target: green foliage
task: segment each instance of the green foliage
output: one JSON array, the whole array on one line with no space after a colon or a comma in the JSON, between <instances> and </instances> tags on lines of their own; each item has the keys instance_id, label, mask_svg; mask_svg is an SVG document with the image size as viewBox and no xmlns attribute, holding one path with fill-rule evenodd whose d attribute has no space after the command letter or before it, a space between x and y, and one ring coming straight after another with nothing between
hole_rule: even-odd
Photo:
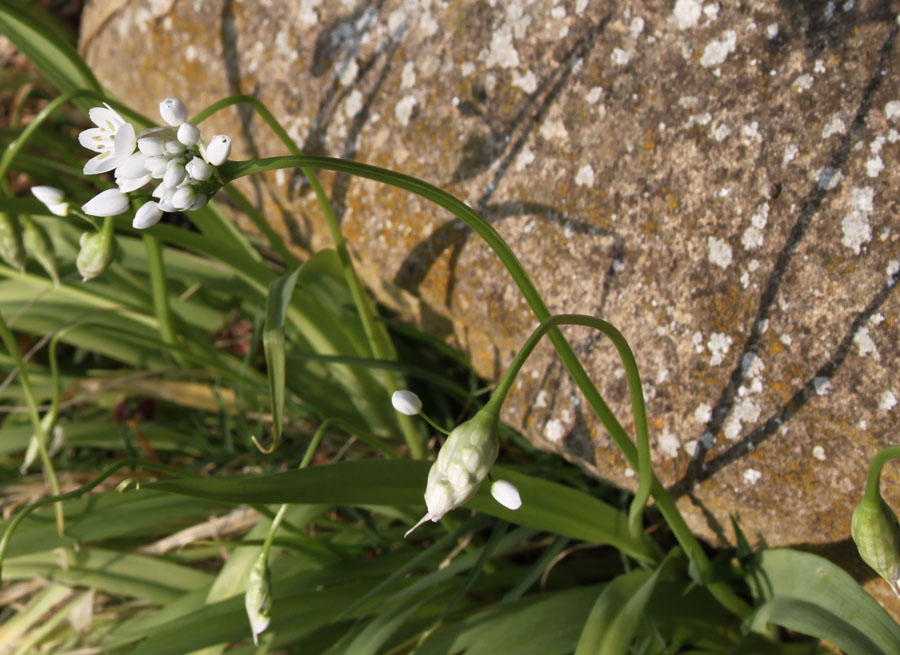
<instances>
[{"instance_id":1,"label":"green foliage","mask_svg":"<svg viewBox=\"0 0 900 655\"><path fill-rule=\"evenodd\" d=\"M0 394L0 479L6 520L0 522L3 606L0 610L0 652L175 654L294 652L315 653L518 654L835 653L825 640L851 655L900 653L900 628L845 572L819 557L788 550L753 552L736 525L738 553L718 552L712 563L650 467L647 426L640 381L630 348L615 327L591 317L551 314L513 252L485 220L460 200L415 178L354 162L303 156L274 117L252 97L229 97L197 115L195 123L232 103L251 105L284 143L288 157L221 165L222 181L277 168L297 167L308 177L335 245L301 261L237 187L224 190L262 236L246 236L215 202L187 215L193 226L159 223L143 234L131 228L129 213L104 222L119 245L96 280L78 283L76 260L85 226L77 216L54 217L24 189L10 189L7 169L62 188L75 204L97 192L79 173L83 152L58 114L71 103L84 110L103 99L101 87L64 35L44 16L8 2L0 4L0 28L62 95L36 112L28 126L0 129L0 225L8 266L0 265L0 368L9 375ZM641 482L633 503L608 486L593 487L557 457L537 457L503 428L500 462L490 473L517 486L524 505L514 512L496 503L484 484L470 501L405 540L403 534L421 513L428 471L419 424L390 410L389 395L409 378L427 385L437 425L453 426L484 403L464 356L406 326L389 329L360 284L316 167L392 184L437 204L472 227L498 255L541 324L490 401L498 409L521 364L545 333ZM568 322L603 330L626 365L636 428L633 441L610 411L557 328ZM254 646L243 596L251 574L271 581L251 598L267 626ZM642 530L644 508L651 495L666 525L650 536ZM30 475L26 450L40 450L40 473ZM272 432L271 446L261 453L252 437ZM121 105L110 103L141 126L147 123ZM22 250L18 216L25 216L26 244Z\"/></svg>"}]
</instances>

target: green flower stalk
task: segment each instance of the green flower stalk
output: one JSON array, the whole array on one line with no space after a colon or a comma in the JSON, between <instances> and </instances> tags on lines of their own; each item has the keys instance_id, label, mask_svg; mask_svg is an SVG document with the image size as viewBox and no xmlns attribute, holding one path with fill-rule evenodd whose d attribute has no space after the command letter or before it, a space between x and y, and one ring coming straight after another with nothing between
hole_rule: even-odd
<instances>
[{"instance_id":1,"label":"green flower stalk","mask_svg":"<svg viewBox=\"0 0 900 655\"><path fill-rule=\"evenodd\" d=\"M26 249L40 264L52 279L55 286L59 286L58 271L55 250L45 230L28 216L24 216L23 241Z\"/></svg>"},{"instance_id":2,"label":"green flower stalk","mask_svg":"<svg viewBox=\"0 0 900 655\"><path fill-rule=\"evenodd\" d=\"M101 230L95 234L85 233L81 236L80 244L81 248L76 260L77 269L85 282L103 273L112 261L116 252L116 243L113 230L113 220L111 216L106 216Z\"/></svg>"},{"instance_id":3,"label":"green flower stalk","mask_svg":"<svg viewBox=\"0 0 900 655\"><path fill-rule=\"evenodd\" d=\"M880 475L884 463L892 458L900 456L900 446L893 446L883 450L872 460L863 499L853 512L851 524L851 534L862 559L886 581L897 596L900 597L900 524L895 513L886 503L880 493Z\"/></svg>"},{"instance_id":4,"label":"green flower stalk","mask_svg":"<svg viewBox=\"0 0 900 655\"><path fill-rule=\"evenodd\" d=\"M23 246L22 237L18 222L8 214L4 212L0 212L0 257L11 266L21 272L24 272L25 266L25 251Z\"/></svg>"}]
</instances>

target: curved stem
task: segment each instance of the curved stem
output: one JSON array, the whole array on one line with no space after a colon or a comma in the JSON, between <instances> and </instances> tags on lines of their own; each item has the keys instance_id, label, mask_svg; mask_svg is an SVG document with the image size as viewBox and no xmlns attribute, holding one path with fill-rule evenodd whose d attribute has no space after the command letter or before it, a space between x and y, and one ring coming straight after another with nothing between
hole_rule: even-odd
<instances>
[{"instance_id":1,"label":"curved stem","mask_svg":"<svg viewBox=\"0 0 900 655\"><path fill-rule=\"evenodd\" d=\"M167 279L166 278L162 247L159 238L152 234L145 232L142 236L145 246L149 271L154 312L156 316L161 339L168 346L178 346L174 321L169 304ZM180 365L184 362L177 351L169 351Z\"/></svg>"},{"instance_id":2,"label":"curved stem","mask_svg":"<svg viewBox=\"0 0 900 655\"><path fill-rule=\"evenodd\" d=\"M873 458L868 473L865 491L865 498L870 501L877 502L880 497L880 476L884 465L889 460L900 457L900 446L891 446L883 449Z\"/></svg>"}]
</instances>

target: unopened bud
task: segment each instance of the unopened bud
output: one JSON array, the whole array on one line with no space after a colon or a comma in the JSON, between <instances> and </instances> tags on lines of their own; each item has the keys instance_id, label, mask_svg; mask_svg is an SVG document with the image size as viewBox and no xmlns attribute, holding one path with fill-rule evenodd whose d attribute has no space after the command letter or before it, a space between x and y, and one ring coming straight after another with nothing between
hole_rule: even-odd
<instances>
[{"instance_id":1,"label":"unopened bud","mask_svg":"<svg viewBox=\"0 0 900 655\"><path fill-rule=\"evenodd\" d=\"M106 224L100 232L83 234L80 241L80 250L76 260L76 266L84 281L97 277L107 268L115 256L116 244L112 229L112 222Z\"/></svg>"},{"instance_id":2,"label":"unopened bud","mask_svg":"<svg viewBox=\"0 0 900 655\"><path fill-rule=\"evenodd\" d=\"M22 237L18 221L5 212L0 212L0 257L14 268L20 271L24 271L25 267L25 252L22 241Z\"/></svg>"},{"instance_id":3,"label":"unopened bud","mask_svg":"<svg viewBox=\"0 0 900 655\"><path fill-rule=\"evenodd\" d=\"M176 98L166 98L160 104L160 113L164 121L171 126L178 126L185 122L187 118L187 109L183 102Z\"/></svg>"},{"instance_id":4,"label":"unopened bud","mask_svg":"<svg viewBox=\"0 0 900 655\"><path fill-rule=\"evenodd\" d=\"M51 213L58 216L66 216L68 212L68 203L65 199L63 192L55 187L45 186L35 186L31 188L32 194L46 206Z\"/></svg>"},{"instance_id":5,"label":"unopened bud","mask_svg":"<svg viewBox=\"0 0 900 655\"><path fill-rule=\"evenodd\" d=\"M23 240L26 250L37 260L54 282L55 287L59 285L58 272L55 250L45 230L29 217L24 216Z\"/></svg>"},{"instance_id":6,"label":"unopened bud","mask_svg":"<svg viewBox=\"0 0 900 655\"><path fill-rule=\"evenodd\" d=\"M406 390L397 390L392 395L392 404L395 410L403 414L411 416L417 415L422 410L422 403L419 397L413 392Z\"/></svg>"},{"instance_id":7,"label":"unopened bud","mask_svg":"<svg viewBox=\"0 0 900 655\"><path fill-rule=\"evenodd\" d=\"M214 166L218 166L225 162L230 155L231 147L231 139L226 135L217 135L212 138L209 145L206 149L206 161Z\"/></svg>"},{"instance_id":8,"label":"unopened bud","mask_svg":"<svg viewBox=\"0 0 900 655\"><path fill-rule=\"evenodd\" d=\"M853 512L851 524L851 534L862 559L880 575L890 586L895 593L900 597L900 525L895 514L879 494L872 498L867 494Z\"/></svg>"},{"instance_id":9,"label":"unopened bud","mask_svg":"<svg viewBox=\"0 0 900 655\"><path fill-rule=\"evenodd\" d=\"M200 139L200 131L195 125L185 122L178 127L177 134L177 138L180 143L186 146L191 146L196 144Z\"/></svg>"},{"instance_id":10,"label":"unopened bud","mask_svg":"<svg viewBox=\"0 0 900 655\"><path fill-rule=\"evenodd\" d=\"M522 504L521 497L517 488L510 482L503 480L496 480L491 487L491 494L498 503L511 510L518 510Z\"/></svg>"},{"instance_id":11,"label":"unopened bud","mask_svg":"<svg viewBox=\"0 0 900 655\"><path fill-rule=\"evenodd\" d=\"M265 631L270 622L271 599L270 590L270 578L267 564L268 550L262 549L251 568L245 593L245 606L251 629L254 645L258 645L258 635Z\"/></svg>"}]
</instances>

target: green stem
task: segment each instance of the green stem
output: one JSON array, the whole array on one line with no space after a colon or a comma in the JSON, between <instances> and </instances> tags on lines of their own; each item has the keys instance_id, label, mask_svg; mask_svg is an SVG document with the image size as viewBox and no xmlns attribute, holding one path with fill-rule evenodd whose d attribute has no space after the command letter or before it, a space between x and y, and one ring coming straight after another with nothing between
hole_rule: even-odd
<instances>
[{"instance_id":1,"label":"green stem","mask_svg":"<svg viewBox=\"0 0 900 655\"><path fill-rule=\"evenodd\" d=\"M498 413L520 369L540 340L549 330L559 325L579 325L596 329L604 333L613 342L623 363L630 395L634 420L637 449L637 465L639 480L639 486L629 512L629 529L633 537L638 538L642 531L641 519L651 492L653 477L650 457L649 434L641 382L635 358L624 336L610 323L591 316L570 314L554 316L542 322L529 338L509 366L488 403Z\"/></svg>"},{"instance_id":2,"label":"green stem","mask_svg":"<svg viewBox=\"0 0 900 655\"><path fill-rule=\"evenodd\" d=\"M340 225L329 199L315 173L314 167L299 166L309 182L324 215L349 289L374 356L379 359L396 360L397 354L386 328L383 324L376 320L375 308L359 279L340 229ZM191 122L197 124L224 108L237 104L248 104L260 115L274 133L294 156L302 157L302 152L290 136L262 102L250 95L235 95L214 103L195 116ZM410 416L398 415L396 419L413 458L420 459L425 455L420 433ZM382 375L388 393L406 386L404 380L386 369ZM273 244L281 242L270 230L264 232Z\"/></svg>"},{"instance_id":3,"label":"green stem","mask_svg":"<svg viewBox=\"0 0 900 655\"><path fill-rule=\"evenodd\" d=\"M880 480L881 472L885 463L892 459L900 457L900 446L891 446L883 449L873 458L869 469L864 496L867 501L877 503L880 501Z\"/></svg>"},{"instance_id":4,"label":"green stem","mask_svg":"<svg viewBox=\"0 0 900 655\"><path fill-rule=\"evenodd\" d=\"M169 346L178 346L178 341L173 318L169 304L169 295L162 248L159 238L152 234L144 232L143 237L146 250L151 284L151 291L155 315L157 319L158 327L162 341ZM173 357L181 363L181 358L177 353L170 351Z\"/></svg>"},{"instance_id":5,"label":"green stem","mask_svg":"<svg viewBox=\"0 0 900 655\"><path fill-rule=\"evenodd\" d=\"M119 469L128 466L137 466L150 470L154 470L167 473L177 477L198 477L194 474L188 473L180 469L136 458L125 458L109 466L90 482L72 491L62 494L58 494L38 500L22 509L9 523L0 541L0 580L2 580L2 566L10 538L17 527L27 516L40 507L53 503L60 504L64 501L79 497L95 488Z\"/></svg>"},{"instance_id":6,"label":"green stem","mask_svg":"<svg viewBox=\"0 0 900 655\"><path fill-rule=\"evenodd\" d=\"M47 476L51 491L54 496L59 495L60 490L57 476L47 449L47 435L39 415L37 402L33 391L25 364L14 337L0 313L0 337L19 371L19 375L24 392L29 416L36 439L44 470ZM61 504L57 504L54 508L58 533L63 536L65 527L64 517ZM2 562L2 550L0 550L0 562Z\"/></svg>"}]
</instances>

